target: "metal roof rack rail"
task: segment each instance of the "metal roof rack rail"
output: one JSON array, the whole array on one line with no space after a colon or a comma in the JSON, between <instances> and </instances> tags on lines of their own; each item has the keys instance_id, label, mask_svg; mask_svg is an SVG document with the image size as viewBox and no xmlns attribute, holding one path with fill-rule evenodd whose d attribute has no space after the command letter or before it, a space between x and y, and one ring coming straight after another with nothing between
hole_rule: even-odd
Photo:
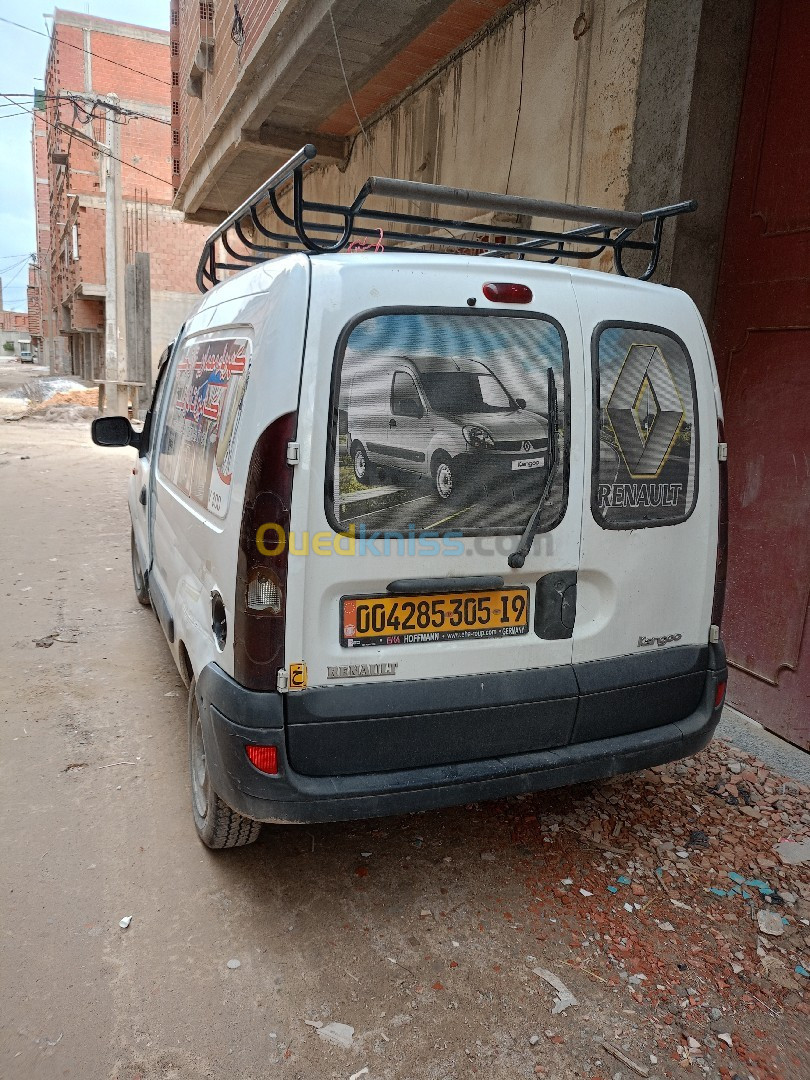
<instances>
[{"instance_id":1,"label":"metal roof rack rail","mask_svg":"<svg viewBox=\"0 0 810 1080\"><path fill-rule=\"evenodd\" d=\"M615 271L629 277L624 261L627 252L647 252L648 260L644 271L634 276L646 281L656 271L664 219L696 210L698 204L692 200L643 212L613 210L373 176L366 180L351 205L308 201L303 194L303 168L317 156L315 147L308 143L287 161L213 231L205 243L195 277L201 293L220 282L220 271L237 271L276 256L301 251L313 254L335 253L355 244L364 250L379 244L422 253L444 250L523 258L527 253L543 257L543 261L554 262L565 258L591 260L612 249ZM582 222L582 227L563 231L537 228L524 224L500 224L482 227L481 223L436 215L437 206L452 206L523 217ZM371 196L430 205L433 213L421 215L366 207ZM292 216L279 205L279 195L292 180ZM276 220L271 229L259 218L259 209L266 203ZM637 230L646 223L653 223L652 239L633 238ZM216 255L219 240L225 256ZM249 237L243 225L249 220Z\"/></svg>"}]
</instances>

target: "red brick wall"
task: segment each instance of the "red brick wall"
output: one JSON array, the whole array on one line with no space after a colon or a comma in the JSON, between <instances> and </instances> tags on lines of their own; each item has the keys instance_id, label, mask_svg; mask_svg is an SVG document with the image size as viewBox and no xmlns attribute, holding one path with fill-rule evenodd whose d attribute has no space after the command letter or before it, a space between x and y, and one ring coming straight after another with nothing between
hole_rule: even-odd
<instances>
[{"instance_id":1,"label":"red brick wall","mask_svg":"<svg viewBox=\"0 0 810 1080\"><path fill-rule=\"evenodd\" d=\"M72 320L74 328L79 331L104 329L104 304L102 300L87 298L77 298L73 300L72 311Z\"/></svg>"},{"instance_id":2,"label":"red brick wall","mask_svg":"<svg viewBox=\"0 0 810 1080\"><path fill-rule=\"evenodd\" d=\"M29 268L29 279L27 293L27 304L29 316L29 326L32 336L39 337L49 334L50 303L48 298L47 275L50 264L50 190L48 182L47 127L42 113L36 113L32 125L32 162L33 166L37 264Z\"/></svg>"},{"instance_id":3,"label":"red brick wall","mask_svg":"<svg viewBox=\"0 0 810 1080\"><path fill-rule=\"evenodd\" d=\"M173 180L175 190L198 153L214 121L232 93L239 75L240 66L246 62L280 0L241 0L239 8L245 30L245 43L240 55L231 36L234 22L234 5L232 0L214 0L205 4L193 0L170 0L171 20L170 34L172 46L171 69L177 84L172 86L173 157L175 162ZM203 99L190 96L187 90L189 77L200 43L203 38L214 38L213 70L204 72L202 85Z\"/></svg>"},{"instance_id":4,"label":"red brick wall","mask_svg":"<svg viewBox=\"0 0 810 1080\"><path fill-rule=\"evenodd\" d=\"M29 264L29 269L27 289L27 307L29 331L33 337L40 337L42 333L42 301L38 267Z\"/></svg>"},{"instance_id":5,"label":"red brick wall","mask_svg":"<svg viewBox=\"0 0 810 1080\"><path fill-rule=\"evenodd\" d=\"M102 209L91 207L80 207L76 218L78 226L78 240L80 275L79 279L83 282L103 286L105 281L106 212Z\"/></svg>"},{"instance_id":6,"label":"red brick wall","mask_svg":"<svg viewBox=\"0 0 810 1080\"><path fill-rule=\"evenodd\" d=\"M28 318L27 313L12 311L4 311L0 310L0 330L8 332L24 332L28 331Z\"/></svg>"},{"instance_id":7,"label":"red brick wall","mask_svg":"<svg viewBox=\"0 0 810 1080\"><path fill-rule=\"evenodd\" d=\"M170 215L157 208L152 208L149 215L148 247L150 256L151 287L153 292L180 292L197 293L195 275L204 240L211 229L185 223L174 213Z\"/></svg>"},{"instance_id":8,"label":"red brick wall","mask_svg":"<svg viewBox=\"0 0 810 1080\"><path fill-rule=\"evenodd\" d=\"M207 229L170 220L162 215L172 201L171 63L168 34L56 9L54 34L46 71L45 88L47 96L72 92L100 97L116 93L123 108L154 115L128 118L119 126L122 192L125 212L135 203L148 206L149 228L147 248L152 254L152 289L179 292L196 292L194 269ZM96 117L88 124L85 114L70 102L50 102L42 122L48 137L33 149L36 161L50 181L44 195L37 191L38 208L50 225L50 264L54 307L65 302L73 307L69 330L104 329L104 302L79 296L83 288L104 287L106 238L103 181L104 155L78 135L56 130L56 123L72 127L102 143L108 142L107 121L103 107L95 106ZM86 86L84 27L88 29L90 88ZM50 158L54 151L68 152L68 166L58 167ZM73 259L73 223L78 224L78 259ZM39 247L42 266L49 265L47 248Z\"/></svg>"}]
</instances>

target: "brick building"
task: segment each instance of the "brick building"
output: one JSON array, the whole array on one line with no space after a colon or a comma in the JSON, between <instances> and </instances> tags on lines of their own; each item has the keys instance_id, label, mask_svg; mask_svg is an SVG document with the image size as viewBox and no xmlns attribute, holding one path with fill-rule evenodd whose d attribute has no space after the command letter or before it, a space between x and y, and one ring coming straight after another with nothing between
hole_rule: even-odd
<instances>
[{"instance_id":1,"label":"brick building","mask_svg":"<svg viewBox=\"0 0 810 1080\"><path fill-rule=\"evenodd\" d=\"M810 486L810 187L807 183L810 140L805 88L810 80L810 5L804 0L637 0L400 0L396 5L376 0L216 0L212 3L171 0L173 204L191 221L221 221L304 142L315 143L319 155L306 180L310 199L349 203L370 174L639 211L696 197L700 211L668 223L655 280L684 288L695 299L709 327L724 395L730 490L730 561L724 634L732 668L729 698L752 716L807 748L810 744ZM486 232L499 222L492 214L475 219Z\"/></svg>"},{"instance_id":2,"label":"brick building","mask_svg":"<svg viewBox=\"0 0 810 1080\"><path fill-rule=\"evenodd\" d=\"M32 160L34 183L34 194L37 255L30 265L27 292L28 314L33 347L40 362L50 366L52 353L52 306L50 277L51 261L51 212L49 194L49 178L47 140L48 128L42 113L36 112L32 127Z\"/></svg>"},{"instance_id":3,"label":"brick building","mask_svg":"<svg viewBox=\"0 0 810 1080\"><path fill-rule=\"evenodd\" d=\"M45 109L33 119L33 145L38 248L29 283L29 303L44 356L52 369L98 380L104 376L107 237L106 233L105 148L111 147L113 119L120 124L121 181L125 258L129 263L137 250L150 255L151 284L152 366L175 333L198 293L194 282L195 267L206 230L184 222L182 215L172 209L169 36L166 32L56 9L45 75ZM110 113L103 104L108 95L117 95L117 113Z\"/></svg>"},{"instance_id":4,"label":"brick building","mask_svg":"<svg viewBox=\"0 0 810 1080\"><path fill-rule=\"evenodd\" d=\"M31 336L29 328L29 319L27 313L4 309L3 298L2 280L0 280L0 351L0 358L14 356L27 359L31 357Z\"/></svg>"}]
</instances>

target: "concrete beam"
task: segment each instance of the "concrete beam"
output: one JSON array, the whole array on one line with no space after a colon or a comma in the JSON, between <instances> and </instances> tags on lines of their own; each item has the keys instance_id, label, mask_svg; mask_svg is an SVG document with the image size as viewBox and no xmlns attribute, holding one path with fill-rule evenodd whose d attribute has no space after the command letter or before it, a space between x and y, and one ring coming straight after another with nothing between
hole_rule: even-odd
<instances>
[{"instance_id":1,"label":"concrete beam","mask_svg":"<svg viewBox=\"0 0 810 1080\"><path fill-rule=\"evenodd\" d=\"M318 152L318 158L331 163L343 161L348 153L349 140L344 137L309 131L299 131L275 127L269 124L263 124L256 133L243 131L244 141L256 144L289 156L296 152L307 143L314 144Z\"/></svg>"},{"instance_id":2,"label":"concrete beam","mask_svg":"<svg viewBox=\"0 0 810 1080\"><path fill-rule=\"evenodd\" d=\"M208 224L215 226L219 224L228 216L227 212L203 207L201 207L195 212L183 215L183 221L187 223Z\"/></svg>"}]
</instances>

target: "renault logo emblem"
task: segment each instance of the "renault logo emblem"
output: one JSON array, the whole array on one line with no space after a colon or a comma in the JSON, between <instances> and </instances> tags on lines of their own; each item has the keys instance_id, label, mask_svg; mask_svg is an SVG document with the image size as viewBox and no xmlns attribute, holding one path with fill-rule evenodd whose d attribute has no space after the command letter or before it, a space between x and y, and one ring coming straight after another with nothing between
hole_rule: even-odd
<instances>
[{"instance_id":1,"label":"renault logo emblem","mask_svg":"<svg viewBox=\"0 0 810 1080\"><path fill-rule=\"evenodd\" d=\"M527 453L533 451L533 446L531 442L525 439L522 443L522 451Z\"/></svg>"},{"instance_id":2,"label":"renault logo emblem","mask_svg":"<svg viewBox=\"0 0 810 1080\"><path fill-rule=\"evenodd\" d=\"M657 477L669 456L685 416L684 407L668 365L658 346L634 344L629 349L606 407L607 414L617 439L618 446L630 476L637 480Z\"/></svg>"}]
</instances>

